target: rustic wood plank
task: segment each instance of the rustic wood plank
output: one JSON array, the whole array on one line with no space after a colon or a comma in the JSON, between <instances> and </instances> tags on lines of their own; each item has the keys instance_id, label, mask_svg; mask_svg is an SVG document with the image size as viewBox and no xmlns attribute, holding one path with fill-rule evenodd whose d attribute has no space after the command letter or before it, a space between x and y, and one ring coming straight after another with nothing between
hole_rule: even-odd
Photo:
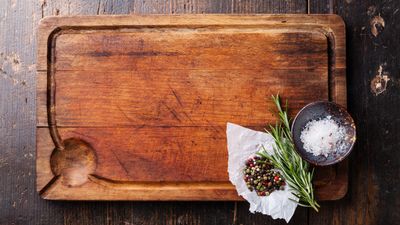
<instances>
[{"instance_id":1,"label":"rustic wood plank","mask_svg":"<svg viewBox=\"0 0 400 225\"><path fill-rule=\"evenodd\" d=\"M177 202L173 203L169 202L150 202L146 203L140 202L119 202L116 204L112 203L107 207L109 208L108 215L110 223L113 224L230 224L234 222L232 203L226 202Z\"/></svg>"},{"instance_id":2,"label":"rustic wood plank","mask_svg":"<svg viewBox=\"0 0 400 225\"><path fill-rule=\"evenodd\" d=\"M73 137L78 137L86 139L90 142L96 142L98 165L96 171L96 175L114 180L122 180L145 181L149 182L154 181L174 181L178 180L187 181L227 181L227 173L224 169L228 166L226 162L220 163L222 157L226 159L225 148L215 154L216 158L208 159L206 154L208 149L213 149L214 145L221 146L225 146L225 139L222 128L222 135L215 134L215 128L204 127L204 130L199 130L194 127L186 127L182 128L170 127L161 127L157 128L147 127L139 127L135 128L70 128L60 129L60 134L64 140ZM38 157L41 160L49 157L48 152L52 152L54 146L45 127L38 130L39 147L50 151L40 151ZM116 145L112 144L114 137L113 132L125 135L128 137L137 136L141 139L131 139L127 141L122 140ZM184 140L189 139L191 135L196 135L198 138L189 143ZM166 134L173 134L174 140L168 140L165 139ZM50 167L46 167L42 170L38 170L37 173L49 172ZM164 160L166 154L171 154L171 160ZM154 144L159 146L158 150L152 147ZM40 166L49 163L40 161ZM101 141L95 138L105 136ZM109 151L110 145L114 145L112 149L114 151ZM147 163L154 160L154 165ZM193 164L189 169L187 163ZM210 143L209 139L216 140ZM122 153L119 149L125 149ZM170 171L169 168L176 168Z\"/></svg>"},{"instance_id":3,"label":"rustic wood plank","mask_svg":"<svg viewBox=\"0 0 400 225\"><path fill-rule=\"evenodd\" d=\"M57 111L57 123L58 127L85 126L113 126L208 126L210 122L219 127L225 127L227 121L235 122L244 126L257 126L268 123L275 123L275 118L265 112L265 108L272 108L273 104L265 99L280 90L283 95L291 96L291 116L308 102L319 99L328 99L327 74L326 60L314 58L314 63L321 63L316 69L291 69L292 73L287 76L287 70L276 69L266 70L239 70L235 71L225 70L181 70L115 71L111 72L119 79L111 80L109 71L59 71L57 77L58 84L56 100L58 104ZM47 126L46 97L46 73L40 73L41 87L38 91L38 126ZM289 90L285 92L276 87L277 83L285 85ZM104 90L101 97L94 95L97 90ZM141 99L131 97L141 95L147 96ZM295 89L301 85L302 90ZM299 76L305 80L298 80ZM235 117L231 116L235 110ZM136 116L141 112L143 116ZM296 90L296 96L292 91ZM252 101L248 101L251 97Z\"/></svg>"},{"instance_id":4,"label":"rustic wood plank","mask_svg":"<svg viewBox=\"0 0 400 225\"><path fill-rule=\"evenodd\" d=\"M68 1L56 0L43 0L41 9L42 17L54 15L53 16L78 15L86 15L117 14L129 14L132 10L134 6L132 1L127 0L115 1L107 1L103 0L97 1L70 0Z\"/></svg>"},{"instance_id":5,"label":"rustic wood plank","mask_svg":"<svg viewBox=\"0 0 400 225\"><path fill-rule=\"evenodd\" d=\"M322 99L328 99L327 76L328 72L326 51L327 47L326 36L320 33L295 34L285 33L280 34L268 33L253 34L249 37L244 34L202 34L185 32L176 34L164 31L161 33L141 33L107 34L99 33L95 35L71 34L66 37L57 39L57 88L57 126L105 126L125 126L129 125L168 126L176 124L176 119L180 121L179 126L204 126L209 124L211 120L220 126L224 126L227 120L249 126L275 122L275 119L265 114L265 108L273 108L272 102L266 101L265 96L269 96L280 91L276 84L284 84L288 89L290 96L292 91L296 92L290 100L293 114L317 96ZM46 101L45 96L47 75L40 76L40 86L38 104L40 108L38 112L38 127L47 125ZM118 45L126 46L123 51L102 42L105 38L119 41ZM102 96L92 95L97 90L104 90ZM79 47L85 43L91 43L87 49ZM143 94L144 98L131 98ZM110 72L118 79L111 79ZM213 111L219 112L213 117ZM236 117L231 117L234 110ZM138 116L145 111L146 115ZM190 50L183 46L191 46ZM205 116L210 117L204 121Z\"/></svg>"},{"instance_id":6,"label":"rustic wood plank","mask_svg":"<svg viewBox=\"0 0 400 225\"><path fill-rule=\"evenodd\" d=\"M263 13L302 13L306 12L307 0L296 0L278 1L270 0L266 1L260 0L248 0L244 1L238 0L224 0L220 1L204 0L199 1L193 0L186 0L144 1L133 1L129 0L115 1L104 1L106 0L94 1L70 0L67 2L60 0L43 1L42 14L45 15L86 15L119 14L186 14L195 13L199 14L210 13L238 13L242 14Z\"/></svg>"},{"instance_id":7,"label":"rustic wood plank","mask_svg":"<svg viewBox=\"0 0 400 225\"><path fill-rule=\"evenodd\" d=\"M234 0L231 2L232 6L232 12L235 13L245 14L252 13L302 13L306 12L307 1L274 1L252 0Z\"/></svg>"},{"instance_id":8,"label":"rustic wood plank","mask_svg":"<svg viewBox=\"0 0 400 225\"><path fill-rule=\"evenodd\" d=\"M271 217L263 215L259 213L253 214L249 212L249 204L246 202L243 203L237 203L236 206L235 210L237 211L236 215L237 219L235 224L265 224L265 223L274 225L279 224L303 225L309 224L308 223L308 209L303 207L298 207L294 215L288 224L284 219L279 219L273 220Z\"/></svg>"},{"instance_id":9,"label":"rustic wood plank","mask_svg":"<svg viewBox=\"0 0 400 225\"><path fill-rule=\"evenodd\" d=\"M87 71L100 71L106 69L111 72L118 71L134 71L143 72L143 70L156 70L200 70L207 66L207 70L247 70L251 64L254 70L261 70L267 68L274 70L288 70L310 68L318 68L322 61L327 60L326 52L327 46L326 36L318 31L300 34L289 31L261 31L254 29L232 29L213 33L214 28L208 29L195 29L191 31L186 28L180 29L163 29L159 28L150 32L146 29L140 30L135 29L130 32L108 34L100 32L89 34L84 33L80 34L73 33L60 35L57 39L56 66L58 71L80 70ZM285 61L279 58L265 58L271 55L286 56ZM263 53L267 56L260 58L254 57ZM112 61L120 61L121 65L115 65ZM84 62L90 60L90 65ZM85 44L79 48L79 44ZM125 46L122 50L119 46ZM187 52L187 46L191 46ZM232 53L238 56L232 57ZM170 64L164 63L169 60Z\"/></svg>"},{"instance_id":10,"label":"rustic wood plank","mask_svg":"<svg viewBox=\"0 0 400 225\"><path fill-rule=\"evenodd\" d=\"M309 14L332 14L333 12L333 4L334 0L310 0L308 8L309 8Z\"/></svg>"}]
</instances>

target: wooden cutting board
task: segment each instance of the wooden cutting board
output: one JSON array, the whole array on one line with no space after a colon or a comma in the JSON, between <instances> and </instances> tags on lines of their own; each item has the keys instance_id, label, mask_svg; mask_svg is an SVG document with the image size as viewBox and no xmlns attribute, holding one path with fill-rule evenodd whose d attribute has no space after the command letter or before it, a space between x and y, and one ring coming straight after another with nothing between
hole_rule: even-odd
<instances>
[{"instance_id":1,"label":"wooden cutting board","mask_svg":"<svg viewBox=\"0 0 400 225\"><path fill-rule=\"evenodd\" d=\"M37 190L44 199L87 200L241 200L228 178L227 168L226 123L231 122L261 131L265 125L276 122L270 95L280 93L284 99L289 99L290 112L293 117L304 104L318 100L332 100L346 106L345 47L345 28L342 19L335 15L183 15L179 16L107 16L85 17L52 17L42 20L39 30L39 42L37 84ZM347 190L347 161L338 165L317 169L315 183L317 195L320 200L332 200L342 198Z\"/></svg>"}]
</instances>

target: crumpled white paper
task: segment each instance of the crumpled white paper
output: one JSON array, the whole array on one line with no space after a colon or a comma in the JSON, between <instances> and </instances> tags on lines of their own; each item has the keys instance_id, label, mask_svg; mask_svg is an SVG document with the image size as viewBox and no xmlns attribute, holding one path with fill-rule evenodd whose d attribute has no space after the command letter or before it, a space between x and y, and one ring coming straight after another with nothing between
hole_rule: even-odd
<instances>
[{"instance_id":1,"label":"crumpled white paper","mask_svg":"<svg viewBox=\"0 0 400 225\"><path fill-rule=\"evenodd\" d=\"M273 154L274 141L272 136L264 132L260 132L245 128L235 124L227 123L227 135L228 157L228 168L229 178L232 184L236 186L238 194L250 203L250 213L258 212L269 215L274 219L281 218L289 222L295 211L297 204L289 199L299 200L290 192L290 188L286 184L284 190L272 192L269 196L258 196L256 193L249 190L243 178L243 170L245 167L246 160L256 155L254 154L261 150L263 145L269 154Z\"/></svg>"}]
</instances>

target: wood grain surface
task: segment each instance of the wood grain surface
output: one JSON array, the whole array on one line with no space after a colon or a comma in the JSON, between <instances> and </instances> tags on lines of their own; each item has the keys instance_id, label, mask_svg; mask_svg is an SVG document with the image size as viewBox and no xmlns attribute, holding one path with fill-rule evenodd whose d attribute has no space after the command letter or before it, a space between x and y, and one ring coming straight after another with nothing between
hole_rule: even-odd
<instances>
[{"instance_id":1,"label":"wood grain surface","mask_svg":"<svg viewBox=\"0 0 400 225\"><path fill-rule=\"evenodd\" d=\"M343 21L336 15L314 16L280 15L269 16L182 15L178 16L53 17L42 20L39 30L37 113L38 122L37 139L37 188L41 196L46 199L93 200L241 200L228 180L225 126L228 121L262 130L266 124L274 124L277 118L266 109L275 108L268 96L278 93L290 100L290 111L293 117L305 104L313 101L331 99L342 104L346 104L344 30ZM315 184L319 200L332 200L342 198L347 190L347 162L338 165L317 170Z\"/></svg>"},{"instance_id":2,"label":"wood grain surface","mask_svg":"<svg viewBox=\"0 0 400 225\"><path fill-rule=\"evenodd\" d=\"M298 208L290 224L396 224L400 220L399 199L399 152L398 136L400 125L398 120L399 90L398 82L399 76L398 64L399 54L398 34L400 21L399 2L390 0L287 0L265 0L179 1L175 0L159 1L115 1L49 0L43 1L5 0L0 3L0 57L0 171L2 178L0 184L0 224L200 224L286 224L280 220L273 220L269 217L248 212L248 204L244 202L55 202L40 199L35 190L35 104L37 32L38 21L44 16L55 15L138 14L235 13L245 14L254 13L336 13L342 16L346 23L347 39L347 60L348 108L355 119L359 129L358 142L350 157L349 192L343 200L331 202L323 202L319 213L315 213L304 208ZM382 85L378 93L374 81L378 80ZM378 76L379 67L389 80ZM379 32L372 34L373 26Z\"/></svg>"}]
</instances>

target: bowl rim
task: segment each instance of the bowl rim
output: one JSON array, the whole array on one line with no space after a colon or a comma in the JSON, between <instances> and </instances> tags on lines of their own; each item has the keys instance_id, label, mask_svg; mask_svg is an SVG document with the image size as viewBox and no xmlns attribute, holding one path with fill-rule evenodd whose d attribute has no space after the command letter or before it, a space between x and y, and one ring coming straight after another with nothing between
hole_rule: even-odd
<instances>
[{"instance_id":1,"label":"bowl rim","mask_svg":"<svg viewBox=\"0 0 400 225\"><path fill-rule=\"evenodd\" d=\"M301 157L303 159L309 163L316 166L328 166L336 164L344 160L352 151L356 142L357 138L357 130L354 119L353 118L344 106L341 105L332 101L328 101L320 100L319 101L315 101L308 104L301 108L294 118L292 122L290 130L291 130L291 134L295 150ZM354 140L346 153L342 156L336 160L331 162L332 163L324 164L320 164L314 161L312 161L303 156L303 155L298 149L294 141L294 132L293 134L294 125L302 111L303 111L307 108L321 103L334 105L334 106L339 108L343 110L343 111L351 120L351 124L353 125L354 131Z\"/></svg>"}]
</instances>

